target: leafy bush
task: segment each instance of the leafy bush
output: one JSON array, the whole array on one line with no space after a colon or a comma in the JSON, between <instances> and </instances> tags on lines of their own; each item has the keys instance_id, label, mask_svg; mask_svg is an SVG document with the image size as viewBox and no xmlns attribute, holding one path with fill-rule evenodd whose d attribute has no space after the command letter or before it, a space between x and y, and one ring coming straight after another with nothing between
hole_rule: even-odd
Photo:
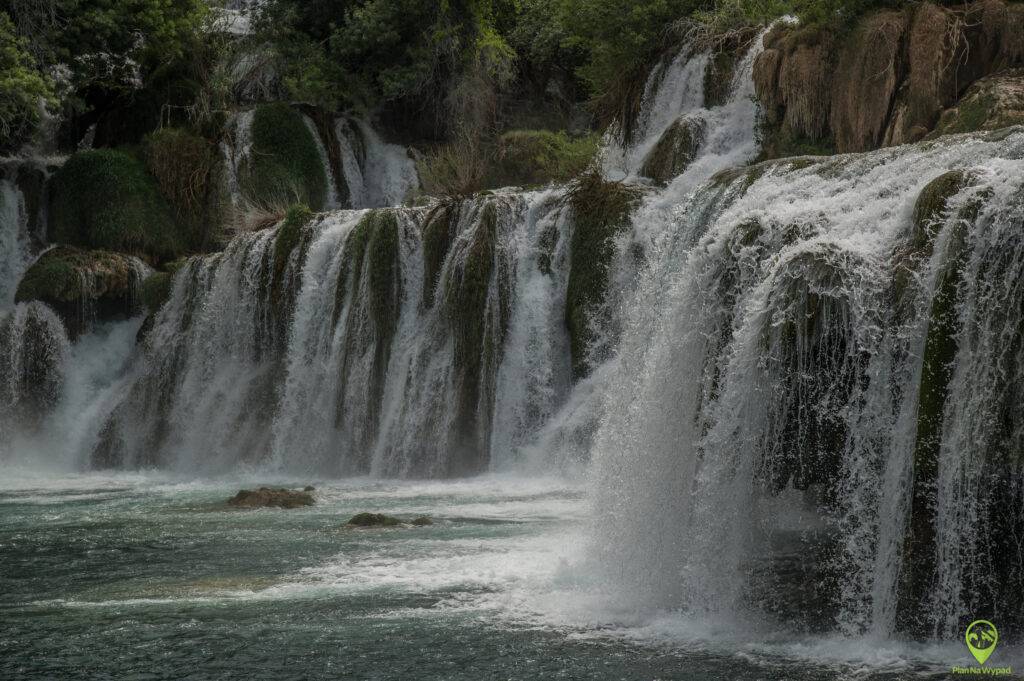
<instances>
[{"instance_id":1,"label":"leafy bush","mask_svg":"<svg viewBox=\"0 0 1024 681\"><path fill-rule=\"evenodd\" d=\"M52 102L53 95L50 83L35 67L34 60L28 52L28 41L15 34L14 26L6 13L0 11L0 154L13 151L28 139L40 121L40 102Z\"/></svg>"},{"instance_id":2,"label":"leafy bush","mask_svg":"<svg viewBox=\"0 0 1024 681\"><path fill-rule=\"evenodd\" d=\"M120 150L101 149L80 152L72 156L56 174L52 180L50 222L51 240L83 247L131 253L156 261L170 260L185 253L188 247L187 235L174 222L167 202L160 193L156 182L147 172L143 162L130 153Z\"/></svg>"}]
</instances>

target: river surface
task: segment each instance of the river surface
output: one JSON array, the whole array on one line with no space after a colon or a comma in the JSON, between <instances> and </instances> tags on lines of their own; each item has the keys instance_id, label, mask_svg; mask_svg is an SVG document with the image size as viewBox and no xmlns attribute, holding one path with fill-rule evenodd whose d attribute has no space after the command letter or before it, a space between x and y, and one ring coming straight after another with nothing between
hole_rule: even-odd
<instances>
[{"instance_id":1,"label":"river surface","mask_svg":"<svg viewBox=\"0 0 1024 681\"><path fill-rule=\"evenodd\" d=\"M235 510L223 502L241 487L265 482L303 484L310 482L257 479L193 482L140 474L38 477L13 474L0 483L0 678L236 679L677 679L700 680L945 678L950 664L968 664L962 644L923 645L783 634L757 622L723 623L677 613L648 614L633 611L587 576L588 499L580 485L562 480L490 477L454 482L315 481L318 504L298 510ZM427 513L434 526L355 530L344 527L345 520L358 511L384 512L408 519ZM989 665L1011 660L1014 650L998 651Z\"/></svg>"}]
</instances>

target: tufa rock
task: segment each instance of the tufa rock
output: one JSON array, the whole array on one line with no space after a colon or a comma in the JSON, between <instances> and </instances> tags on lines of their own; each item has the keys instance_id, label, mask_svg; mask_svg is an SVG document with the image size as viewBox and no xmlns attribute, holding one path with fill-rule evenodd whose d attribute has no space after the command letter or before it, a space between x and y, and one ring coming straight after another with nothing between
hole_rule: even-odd
<instances>
[{"instance_id":1,"label":"tufa rock","mask_svg":"<svg viewBox=\"0 0 1024 681\"><path fill-rule=\"evenodd\" d=\"M372 513L365 512L354 515L345 525L356 527L394 527L402 524L398 518L377 513Z\"/></svg>"},{"instance_id":2,"label":"tufa rock","mask_svg":"<svg viewBox=\"0 0 1024 681\"><path fill-rule=\"evenodd\" d=\"M686 170L695 157L697 151L705 139L706 123L703 118L695 115L681 116L664 133L645 159L640 173L658 182L666 183Z\"/></svg>"},{"instance_id":3,"label":"tufa rock","mask_svg":"<svg viewBox=\"0 0 1024 681\"><path fill-rule=\"evenodd\" d=\"M29 268L19 284L16 294L16 302L41 301L51 307L63 321L72 340L89 330L93 322L125 318L135 315L141 310L139 292L142 282L150 270L136 257L105 251L86 251L66 246L58 246L47 251Z\"/></svg>"},{"instance_id":4,"label":"tufa rock","mask_svg":"<svg viewBox=\"0 0 1024 681\"><path fill-rule=\"evenodd\" d=\"M974 83L954 106L943 112L934 130L928 137L933 138L946 134L994 130L1016 125L1024 124L1024 69L1011 69L981 79Z\"/></svg>"},{"instance_id":5,"label":"tufa rock","mask_svg":"<svg viewBox=\"0 0 1024 681\"><path fill-rule=\"evenodd\" d=\"M315 501L313 497L309 492L276 488L262 487L256 490L241 490L227 502L229 506L244 508L281 508L290 509L313 505Z\"/></svg>"}]
</instances>

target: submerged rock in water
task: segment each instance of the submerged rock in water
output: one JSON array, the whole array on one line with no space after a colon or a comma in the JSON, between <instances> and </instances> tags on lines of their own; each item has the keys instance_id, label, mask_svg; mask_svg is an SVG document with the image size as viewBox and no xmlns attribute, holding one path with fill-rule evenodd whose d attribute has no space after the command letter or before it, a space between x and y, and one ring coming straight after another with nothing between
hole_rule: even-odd
<instances>
[{"instance_id":1,"label":"submerged rock in water","mask_svg":"<svg viewBox=\"0 0 1024 681\"><path fill-rule=\"evenodd\" d=\"M257 490L241 490L232 498L227 503L231 506L246 508L258 508L269 507L289 509L313 505L315 501L312 495L307 491L292 490L262 487Z\"/></svg>"},{"instance_id":2,"label":"submerged rock in water","mask_svg":"<svg viewBox=\"0 0 1024 681\"><path fill-rule=\"evenodd\" d=\"M415 526L428 526L434 524L432 519L428 516L420 516L411 521L411 524Z\"/></svg>"},{"instance_id":3,"label":"submerged rock in water","mask_svg":"<svg viewBox=\"0 0 1024 681\"><path fill-rule=\"evenodd\" d=\"M364 512L355 515L346 523L348 526L363 527L394 527L402 524L398 518L377 513L372 513Z\"/></svg>"}]
</instances>

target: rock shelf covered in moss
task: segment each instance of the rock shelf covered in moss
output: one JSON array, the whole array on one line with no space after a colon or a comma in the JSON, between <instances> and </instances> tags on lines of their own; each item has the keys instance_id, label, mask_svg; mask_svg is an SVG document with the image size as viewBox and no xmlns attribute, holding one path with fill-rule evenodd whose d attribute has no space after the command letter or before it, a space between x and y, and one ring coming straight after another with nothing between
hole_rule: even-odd
<instances>
[{"instance_id":1,"label":"rock shelf covered in moss","mask_svg":"<svg viewBox=\"0 0 1024 681\"><path fill-rule=\"evenodd\" d=\"M140 312L140 286L149 270L142 262L132 256L106 251L87 251L67 246L58 246L44 253L29 269L21 280L16 293L16 302L41 301L53 308L65 323L69 336L74 338L88 330L93 322L129 317Z\"/></svg>"}]
</instances>

